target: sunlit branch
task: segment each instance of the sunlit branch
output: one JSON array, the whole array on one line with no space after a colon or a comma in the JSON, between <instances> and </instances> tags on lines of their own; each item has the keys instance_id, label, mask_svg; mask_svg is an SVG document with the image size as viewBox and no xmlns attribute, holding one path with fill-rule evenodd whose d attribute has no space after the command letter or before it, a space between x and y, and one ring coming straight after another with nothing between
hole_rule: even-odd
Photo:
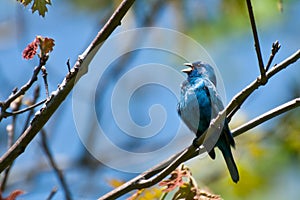
<instances>
[{"instance_id":1,"label":"sunlit branch","mask_svg":"<svg viewBox=\"0 0 300 200\"><path fill-rule=\"evenodd\" d=\"M251 129L269 120L286 112L290 110L300 106L300 98L296 98L296 99L290 101L267 112L248 122L237 128L232 131L233 136L235 137L242 134Z\"/></svg>"}]
</instances>

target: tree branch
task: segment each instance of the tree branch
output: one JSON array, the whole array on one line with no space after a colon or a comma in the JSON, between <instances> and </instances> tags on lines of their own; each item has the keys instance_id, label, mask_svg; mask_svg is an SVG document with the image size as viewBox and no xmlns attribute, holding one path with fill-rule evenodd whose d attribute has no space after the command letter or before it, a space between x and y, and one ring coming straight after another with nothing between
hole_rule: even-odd
<instances>
[{"instance_id":1,"label":"tree branch","mask_svg":"<svg viewBox=\"0 0 300 200\"><path fill-rule=\"evenodd\" d=\"M72 200L72 196L66 181L63 174L62 170L60 170L55 161L50 150L47 140L46 132L43 128L41 131L41 135L42 147L50 163L50 164L54 170L60 182L62 187L65 194L65 199L68 200Z\"/></svg>"},{"instance_id":2,"label":"tree branch","mask_svg":"<svg viewBox=\"0 0 300 200\"><path fill-rule=\"evenodd\" d=\"M296 108L300 106L300 98L296 98L296 99L290 101L267 112L248 122L237 128L232 131L232 133L234 137L238 136L247 131L269 120L286 112L292 109Z\"/></svg>"},{"instance_id":3,"label":"tree branch","mask_svg":"<svg viewBox=\"0 0 300 200\"><path fill-rule=\"evenodd\" d=\"M39 106L45 103L46 101L46 99L45 99L41 101L37 103L36 103L33 105L27 107L23 109L11 112L6 112L6 115L9 116L14 116L20 114L21 114L30 110L34 109L34 108Z\"/></svg>"},{"instance_id":4,"label":"tree branch","mask_svg":"<svg viewBox=\"0 0 300 200\"><path fill-rule=\"evenodd\" d=\"M57 192L58 188L57 190L57 187L56 187L52 188L52 189L46 200L51 200Z\"/></svg>"},{"instance_id":5,"label":"tree branch","mask_svg":"<svg viewBox=\"0 0 300 200\"><path fill-rule=\"evenodd\" d=\"M88 66L92 59L95 55L103 42L108 38L110 34L114 31L117 26L121 24L121 20L134 2L134 0L123 0L119 6L108 21L100 31L92 42L82 55L80 55L77 61L70 72L67 75L56 91L51 94L50 98L48 98L45 104L35 116L32 121L30 125L14 144L0 159L0 173L7 167L24 151L27 146L46 123L56 110L61 104L68 95L75 85L77 80L87 72ZM3 110L3 104L2 107Z\"/></svg>"},{"instance_id":6,"label":"tree branch","mask_svg":"<svg viewBox=\"0 0 300 200\"><path fill-rule=\"evenodd\" d=\"M251 0L246 0L247 4L248 11L251 25L253 34L255 48L257 55L259 66L261 77L261 81L264 83L262 84L266 84L266 80L267 82L265 75L266 72L264 66L261 52L260 47L256 25L253 11L251 3Z\"/></svg>"},{"instance_id":7,"label":"tree branch","mask_svg":"<svg viewBox=\"0 0 300 200\"><path fill-rule=\"evenodd\" d=\"M40 57L39 61L39 65L34 69L32 76L28 82L24 85L21 88L21 89L15 92L4 102L0 102L1 111L0 116L0 123L2 119L7 117L11 115L7 115L6 109L8 108L13 101L22 95L24 95L26 92L38 78L37 79L38 74L43 66L45 65L48 59L48 56L44 55L45 56Z\"/></svg>"},{"instance_id":8,"label":"tree branch","mask_svg":"<svg viewBox=\"0 0 300 200\"><path fill-rule=\"evenodd\" d=\"M23 128L21 132L22 134L25 131L28 126L30 122L30 120L34 114L34 108L38 106L39 103L41 103L41 105L46 102L46 99L42 101L44 101L42 104L41 102L37 103L36 102L40 95L40 89L39 85L37 85L34 90L33 98L30 102L30 103L32 106L27 107L27 109L31 108L27 115L25 122L23 126ZM25 112L26 108L24 109L23 110ZM21 112L22 110L19 110Z\"/></svg>"},{"instance_id":9,"label":"tree branch","mask_svg":"<svg viewBox=\"0 0 300 200\"><path fill-rule=\"evenodd\" d=\"M229 122L230 121L232 117L245 101L252 93L262 85L263 85L260 80L259 76L257 79L250 84L240 92L234 97L225 109L227 114L227 118ZM271 70L266 73L266 78L269 79L280 71L282 70L291 64L297 61L300 57L300 50L297 50L295 53L280 63L274 66Z\"/></svg>"},{"instance_id":10,"label":"tree branch","mask_svg":"<svg viewBox=\"0 0 300 200\"><path fill-rule=\"evenodd\" d=\"M48 87L49 89L48 85L47 74L48 76L47 70L45 66L44 65L41 69L42 73L42 76L44 81L44 85L46 93L46 96L48 99L49 95L49 91Z\"/></svg>"},{"instance_id":11,"label":"tree branch","mask_svg":"<svg viewBox=\"0 0 300 200\"><path fill-rule=\"evenodd\" d=\"M13 144L15 139L15 132L16 126L17 116L13 116L12 119L12 123L8 125L7 124L7 128L8 139L7 146L8 150ZM10 172L11 168L12 169L13 164L12 162L6 170L5 170L3 179L2 179L0 187L0 191L2 192L5 190L7 182ZM22 98L20 98L15 101L14 102L14 106L11 107L13 107L12 110L18 110L19 108L22 104Z\"/></svg>"}]
</instances>

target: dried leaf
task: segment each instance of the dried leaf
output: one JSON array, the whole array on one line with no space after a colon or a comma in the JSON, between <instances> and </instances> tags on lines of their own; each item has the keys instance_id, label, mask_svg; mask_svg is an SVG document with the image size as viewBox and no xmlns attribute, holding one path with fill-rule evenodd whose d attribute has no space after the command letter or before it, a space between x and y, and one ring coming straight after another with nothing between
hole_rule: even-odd
<instances>
[{"instance_id":1,"label":"dried leaf","mask_svg":"<svg viewBox=\"0 0 300 200\"><path fill-rule=\"evenodd\" d=\"M162 186L166 186L168 187L162 191L167 193L178 188L178 189L174 194L172 198L172 200L181 200L185 199L194 200L219 200L221 199L219 195L217 195L210 193L207 189L205 190L198 188L197 182L196 181L193 177L189 169L183 165L179 167L171 173L171 177L167 180L165 180L158 185Z\"/></svg>"},{"instance_id":2,"label":"dried leaf","mask_svg":"<svg viewBox=\"0 0 300 200\"><path fill-rule=\"evenodd\" d=\"M184 183L174 195L172 199L173 200L190 199L192 200L197 194L194 192L193 191L191 185L187 183Z\"/></svg>"},{"instance_id":3,"label":"dried leaf","mask_svg":"<svg viewBox=\"0 0 300 200\"><path fill-rule=\"evenodd\" d=\"M159 183L159 186L167 186L167 188L162 191L164 192L169 192L177 188L177 187L181 187L184 183L183 178L186 177L188 178L191 174L188 168L183 166L179 167L172 172L170 178Z\"/></svg>"},{"instance_id":4,"label":"dried leaf","mask_svg":"<svg viewBox=\"0 0 300 200\"><path fill-rule=\"evenodd\" d=\"M194 197L194 200L221 200L222 198L218 195L213 194L208 192L209 191L197 189L197 193Z\"/></svg>"},{"instance_id":5,"label":"dried leaf","mask_svg":"<svg viewBox=\"0 0 300 200\"><path fill-rule=\"evenodd\" d=\"M39 41L39 46L42 54L44 54L44 55L52 51L54 46L55 46L54 41L52 38L45 37L45 38L41 36L37 36L37 38Z\"/></svg>"}]
</instances>

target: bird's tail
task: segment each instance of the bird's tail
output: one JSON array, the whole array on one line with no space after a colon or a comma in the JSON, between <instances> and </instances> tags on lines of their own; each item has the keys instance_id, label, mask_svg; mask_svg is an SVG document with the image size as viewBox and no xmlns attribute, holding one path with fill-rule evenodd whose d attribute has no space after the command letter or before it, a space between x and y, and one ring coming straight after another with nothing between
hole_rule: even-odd
<instances>
[{"instance_id":1,"label":"bird's tail","mask_svg":"<svg viewBox=\"0 0 300 200\"><path fill-rule=\"evenodd\" d=\"M231 176L232 179L236 184L239 180L239 175L238 170L236 165L231 151L230 146L229 147L224 149L222 148L220 148L221 151L225 160L226 164Z\"/></svg>"}]
</instances>

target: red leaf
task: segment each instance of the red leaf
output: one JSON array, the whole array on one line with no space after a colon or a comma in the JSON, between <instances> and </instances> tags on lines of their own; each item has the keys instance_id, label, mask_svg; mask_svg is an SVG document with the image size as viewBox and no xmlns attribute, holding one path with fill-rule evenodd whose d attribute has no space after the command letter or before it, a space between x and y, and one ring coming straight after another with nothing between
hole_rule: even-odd
<instances>
[{"instance_id":1,"label":"red leaf","mask_svg":"<svg viewBox=\"0 0 300 200\"><path fill-rule=\"evenodd\" d=\"M28 60L33 58L36 55L39 42L39 39L38 41L36 37L35 40L28 45L24 50L22 54L23 58Z\"/></svg>"},{"instance_id":2,"label":"red leaf","mask_svg":"<svg viewBox=\"0 0 300 200\"><path fill-rule=\"evenodd\" d=\"M12 191L8 197L4 198L3 199L1 192L0 195L0 200L16 200L16 197L20 195L24 194L24 191L20 190L16 190Z\"/></svg>"}]
</instances>

